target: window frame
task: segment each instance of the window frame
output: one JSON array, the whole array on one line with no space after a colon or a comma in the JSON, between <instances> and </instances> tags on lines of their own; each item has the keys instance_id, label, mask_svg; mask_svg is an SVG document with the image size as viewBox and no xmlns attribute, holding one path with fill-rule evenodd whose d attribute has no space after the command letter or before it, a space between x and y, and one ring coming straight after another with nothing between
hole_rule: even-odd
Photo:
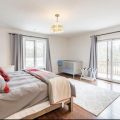
<instances>
[{"instance_id":1,"label":"window frame","mask_svg":"<svg viewBox=\"0 0 120 120\"><path fill-rule=\"evenodd\" d=\"M24 65L24 69L27 68L26 65L26 41L33 41L34 47L34 67L37 68L46 69L46 51L47 43L46 39L39 38L27 37L23 37L23 57ZM44 45L45 48L44 49L43 59L44 63L42 66L38 66L36 65L37 61L36 58L37 60L37 45L36 47L37 41L41 41ZM28 66L28 68L29 68L29 67Z\"/></svg>"}]
</instances>

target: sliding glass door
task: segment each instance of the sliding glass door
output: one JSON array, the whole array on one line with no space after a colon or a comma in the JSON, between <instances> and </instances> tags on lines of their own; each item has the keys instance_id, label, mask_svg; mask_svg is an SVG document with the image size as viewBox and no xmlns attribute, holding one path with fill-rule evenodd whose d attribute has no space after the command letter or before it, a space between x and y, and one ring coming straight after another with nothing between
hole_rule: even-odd
<instances>
[{"instance_id":1,"label":"sliding glass door","mask_svg":"<svg viewBox=\"0 0 120 120\"><path fill-rule=\"evenodd\" d=\"M97 65L98 69L97 73L97 77L101 79L117 82L120 82L120 40L118 39L112 40L112 39L110 40L102 40L97 42Z\"/></svg>"}]
</instances>

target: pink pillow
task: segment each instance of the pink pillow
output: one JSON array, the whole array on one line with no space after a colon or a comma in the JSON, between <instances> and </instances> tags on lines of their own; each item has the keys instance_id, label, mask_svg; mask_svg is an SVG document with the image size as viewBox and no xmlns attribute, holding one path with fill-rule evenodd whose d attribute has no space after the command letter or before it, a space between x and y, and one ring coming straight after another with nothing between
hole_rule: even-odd
<instances>
[{"instance_id":1,"label":"pink pillow","mask_svg":"<svg viewBox=\"0 0 120 120\"><path fill-rule=\"evenodd\" d=\"M33 72L40 71L38 69L34 68L29 68L31 69L27 69L25 70L29 72Z\"/></svg>"},{"instance_id":2,"label":"pink pillow","mask_svg":"<svg viewBox=\"0 0 120 120\"><path fill-rule=\"evenodd\" d=\"M0 74L4 79L5 81L9 81L10 79L9 75L0 67Z\"/></svg>"},{"instance_id":3,"label":"pink pillow","mask_svg":"<svg viewBox=\"0 0 120 120\"><path fill-rule=\"evenodd\" d=\"M10 90L8 85L7 82L6 83L4 79L0 74L0 93L9 93Z\"/></svg>"}]
</instances>

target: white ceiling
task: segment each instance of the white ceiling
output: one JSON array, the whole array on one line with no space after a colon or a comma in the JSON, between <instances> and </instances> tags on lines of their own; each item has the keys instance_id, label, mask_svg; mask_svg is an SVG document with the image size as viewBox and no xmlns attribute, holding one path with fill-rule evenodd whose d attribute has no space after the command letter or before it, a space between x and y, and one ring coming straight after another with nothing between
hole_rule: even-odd
<instances>
[{"instance_id":1,"label":"white ceiling","mask_svg":"<svg viewBox=\"0 0 120 120\"><path fill-rule=\"evenodd\" d=\"M19 29L24 30L35 32L38 32L46 34L53 34L50 30L50 26L54 23L55 19L54 14L59 12L60 16L61 14L60 21L64 26L64 32L60 34L65 35L67 35L79 33L81 32L92 31L111 26L118 25L120 24L120 0L0 0L0 25Z\"/></svg>"}]
</instances>

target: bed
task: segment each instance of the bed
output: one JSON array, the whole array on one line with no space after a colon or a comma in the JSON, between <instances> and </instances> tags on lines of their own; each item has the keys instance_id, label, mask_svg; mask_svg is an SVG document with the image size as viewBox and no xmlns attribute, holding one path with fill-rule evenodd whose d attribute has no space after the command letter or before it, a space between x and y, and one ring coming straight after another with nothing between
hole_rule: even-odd
<instances>
[{"instance_id":1,"label":"bed","mask_svg":"<svg viewBox=\"0 0 120 120\"><path fill-rule=\"evenodd\" d=\"M10 78L11 78L10 82L8 82L8 84L10 87L10 93L6 94L0 94L0 119L6 118L9 119L30 119L36 118L44 114L60 107L63 106L63 101L55 104L51 104L50 102L49 95L49 88L47 84L43 81L28 73L24 71L19 71L15 72L9 73ZM64 100L64 104L68 104L70 112L71 110L72 112L72 96L68 99Z\"/></svg>"}]
</instances>

